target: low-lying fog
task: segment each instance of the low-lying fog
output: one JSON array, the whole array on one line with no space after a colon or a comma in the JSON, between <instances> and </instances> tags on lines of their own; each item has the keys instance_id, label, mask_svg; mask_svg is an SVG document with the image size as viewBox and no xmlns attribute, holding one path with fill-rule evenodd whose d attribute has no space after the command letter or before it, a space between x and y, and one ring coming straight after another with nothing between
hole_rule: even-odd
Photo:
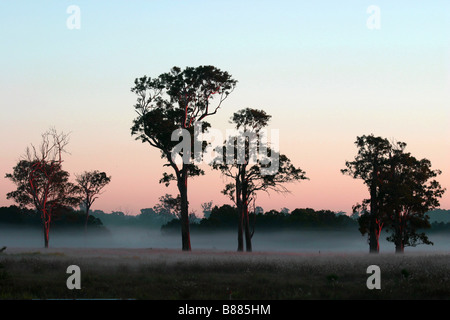
<instances>
[{"instance_id":1,"label":"low-lying fog","mask_svg":"<svg viewBox=\"0 0 450 320\"><path fill-rule=\"evenodd\" d=\"M252 240L253 251L304 252L368 252L367 236L362 237L356 229L354 232L348 231L307 231L285 232L260 232L256 231ZM109 227L110 235L89 235L85 237L83 233L76 234L72 232L50 231L50 248L74 247L101 248L140 248L181 249L181 234L163 234L158 230L147 230L138 228L118 227ZM198 249L231 251L235 251L237 247L237 232L226 231L214 233L207 233L191 232L191 245L193 250ZM4 246L11 247L22 247L43 248L44 244L43 237L43 231L38 229L24 229L0 228L0 248ZM429 234L429 239L434 242L434 246L420 245L416 247L406 247L405 252L430 251L450 251L450 234L440 233L442 234ZM394 252L394 244L385 240L386 236L384 234L380 244L380 252Z\"/></svg>"}]
</instances>

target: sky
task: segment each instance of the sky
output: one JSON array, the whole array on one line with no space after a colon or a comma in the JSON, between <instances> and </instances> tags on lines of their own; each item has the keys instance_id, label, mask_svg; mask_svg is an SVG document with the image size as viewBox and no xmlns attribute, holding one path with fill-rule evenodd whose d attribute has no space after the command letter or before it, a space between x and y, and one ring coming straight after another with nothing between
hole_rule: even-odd
<instances>
[{"instance_id":1,"label":"sky","mask_svg":"<svg viewBox=\"0 0 450 320\"><path fill-rule=\"evenodd\" d=\"M290 194L258 194L256 205L265 209L302 208L326 209L350 213L353 205L369 196L363 182L341 174L347 160L352 160L358 151L354 144L357 136L371 134L408 143L407 150L417 157L429 159L435 169L443 170L438 179L443 187L450 189L450 2L446 0L416 1L347 0L341 1L190 0L186 1L121 0L87 1L76 0L18 1L0 0L0 151L0 207L13 204L6 196L15 186L3 176L10 172L30 144L39 144L41 134L51 128L71 134L62 167L72 175L91 170L106 171L113 179L91 209L139 214L140 209L152 207L166 193L177 194L175 186L165 187L158 183L164 171L158 150L133 139L130 128L136 115L133 107L137 97L130 91L135 79L144 75L156 77L174 67L213 65L230 73L238 82L235 90L223 104L219 112L208 120L213 127L225 131L233 112L246 107L264 109L272 118L268 128L279 130L281 151L311 179L287 186ZM216 205L232 202L220 193L228 180L205 167L207 175L189 180L188 194L191 209L201 216L201 203L211 201ZM441 200L441 208L450 210L450 191Z\"/></svg>"}]
</instances>

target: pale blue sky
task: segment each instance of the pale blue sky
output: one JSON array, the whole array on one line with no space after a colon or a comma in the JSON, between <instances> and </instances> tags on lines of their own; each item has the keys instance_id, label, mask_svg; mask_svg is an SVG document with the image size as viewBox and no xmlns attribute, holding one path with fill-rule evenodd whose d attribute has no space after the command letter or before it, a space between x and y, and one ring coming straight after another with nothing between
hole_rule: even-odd
<instances>
[{"instance_id":1,"label":"pale blue sky","mask_svg":"<svg viewBox=\"0 0 450 320\"><path fill-rule=\"evenodd\" d=\"M0 121L1 149L0 176L9 171L28 143L39 143L39 134L52 125L60 130L73 132L66 169L73 173L93 169L109 171L113 178L110 188L98 205L106 210L127 209L135 214L140 208L148 206L167 191L156 184L160 176L159 153L131 139L130 132L135 97L129 92L134 79L143 75L156 76L176 65L181 67L211 64L231 73L240 82L219 114L210 120L213 125L225 128L232 112L244 107L262 108L273 115L272 128L280 128L281 149L309 174L311 180L293 188L293 194L285 198L272 197L273 208L306 206L347 211L364 195L360 184L339 174L339 170L355 153L353 142L357 135L373 133L407 142L411 152L418 157L428 157L436 168L443 170L442 184L450 189L450 174L445 173L449 163L450 15L450 1L299 1L220 1L171 0L151 1L100 0L78 1L18 1L0 0L0 91L2 116ZM68 5L78 5L81 11L81 30L69 30L66 26ZM370 15L366 11L370 5L380 6L381 30L369 30L365 24ZM216 200L220 188L201 191L201 179L197 190L191 189L194 205L211 199L194 198L199 193ZM8 204L4 195L12 186L3 179L0 183L0 205ZM131 196L119 198L124 188L135 191ZM450 196L441 201L450 209Z\"/></svg>"}]
</instances>

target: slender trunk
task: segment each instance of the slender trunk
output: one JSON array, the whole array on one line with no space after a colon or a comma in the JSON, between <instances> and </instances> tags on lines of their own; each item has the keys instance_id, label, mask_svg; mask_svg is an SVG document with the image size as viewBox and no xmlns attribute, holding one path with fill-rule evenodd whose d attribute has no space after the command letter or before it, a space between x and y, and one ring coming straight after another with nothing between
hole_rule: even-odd
<instances>
[{"instance_id":1,"label":"slender trunk","mask_svg":"<svg viewBox=\"0 0 450 320\"><path fill-rule=\"evenodd\" d=\"M397 254L403 254L404 252L404 248L403 244L402 245L401 243L397 245L396 243L395 252Z\"/></svg>"},{"instance_id":2,"label":"slender trunk","mask_svg":"<svg viewBox=\"0 0 450 320\"><path fill-rule=\"evenodd\" d=\"M372 181L370 187L370 209L369 232L369 253L379 253L379 245L377 237L377 222L378 214L377 180L377 174L378 170L376 162L374 160L374 166L372 176Z\"/></svg>"},{"instance_id":3,"label":"slender trunk","mask_svg":"<svg viewBox=\"0 0 450 320\"><path fill-rule=\"evenodd\" d=\"M244 204L243 212L244 214L244 227L245 233L246 247L246 251L248 252L252 252L251 231L250 233L249 219L248 206Z\"/></svg>"},{"instance_id":4,"label":"slender trunk","mask_svg":"<svg viewBox=\"0 0 450 320\"><path fill-rule=\"evenodd\" d=\"M403 232L404 228L403 227L403 222L399 212L398 214L397 212L395 231L395 253L404 253L404 242L403 238L404 238Z\"/></svg>"},{"instance_id":5,"label":"slender trunk","mask_svg":"<svg viewBox=\"0 0 450 320\"><path fill-rule=\"evenodd\" d=\"M241 184L239 176L236 179L236 201L238 217L238 246L237 251L241 253L244 249L243 232L243 210L242 191Z\"/></svg>"},{"instance_id":6,"label":"slender trunk","mask_svg":"<svg viewBox=\"0 0 450 320\"><path fill-rule=\"evenodd\" d=\"M49 246L49 236L50 222L50 218L48 214L44 211L43 210L42 214L44 233L44 244L45 248L48 248Z\"/></svg>"},{"instance_id":7,"label":"slender trunk","mask_svg":"<svg viewBox=\"0 0 450 320\"><path fill-rule=\"evenodd\" d=\"M243 202L242 211L244 223L244 227L246 244L246 249L247 253L252 251L252 247L250 229L249 223L248 202L248 188L247 181L244 181L242 190L242 194Z\"/></svg>"},{"instance_id":8,"label":"slender trunk","mask_svg":"<svg viewBox=\"0 0 450 320\"><path fill-rule=\"evenodd\" d=\"M379 245L379 238L383 227L383 223L381 222L377 219L376 220L376 226L377 224L376 235L377 247L377 251L378 253L380 248Z\"/></svg>"},{"instance_id":9,"label":"slender trunk","mask_svg":"<svg viewBox=\"0 0 450 320\"><path fill-rule=\"evenodd\" d=\"M377 234L377 223L376 225L377 206L373 203L377 201L372 201L371 199L371 208L369 224L369 252L372 253L379 253L379 246Z\"/></svg>"},{"instance_id":10,"label":"slender trunk","mask_svg":"<svg viewBox=\"0 0 450 320\"><path fill-rule=\"evenodd\" d=\"M403 240L400 234L397 234L395 240L395 253L404 253L404 247Z\"/></svg>"},{"instance_id":11,"label":"slender trunk","mask_svg":"<svg viewBox=\"0 0 450 320\"><path fill-rule=\"evenodd\" d=\"M244 251L244 247L243 230L243 219L244 221L243 212L243 208L242 203L240 203L237 208L238 214L238 246L237 251L240 252Z\"/></svg>"},{"instance_id":12,"label":"slender trunk","mask_svg":"<svg viewBox=\"0 0 450 320\"><path fill-rule=\"evenodd\" d=\"M87 229L89 216L90 206L86 206L86 211L85 226L85 236L87 233Z\"/></svg>"},{"instance_id":13,"label":"slender trunk","mask_svg":"<svg viewBox=\"0 0 450 320\"><path fill-rule=\"evenodd\" d=\"M44 226L44 244L45 248L48 248L49 246L49 237L47 229L45 225Z\"/></svg>"},{"instance_id":14,"label":"slender trunk","mask_svg":"<svg viewBox=\"0 0 450 320\"><path fill-rule=\"evenodd\" d=\"M181 201L181 213L180 211L181 218L182 246L182 251L191 251L190 237L189 222L188 205L187 188L187 168L183 165L182 173L181 178L178 182L178 188L180 193Z\"/></svg>"}]
</instances>

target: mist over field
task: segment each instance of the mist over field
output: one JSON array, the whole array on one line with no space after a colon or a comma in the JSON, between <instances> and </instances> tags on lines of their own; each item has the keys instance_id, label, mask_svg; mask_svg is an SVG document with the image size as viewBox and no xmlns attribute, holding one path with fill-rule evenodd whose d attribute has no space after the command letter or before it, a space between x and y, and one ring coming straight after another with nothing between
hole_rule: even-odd
<instances>
[{"instance_id":1,"label":"mist over field","mask_svg":"<svg viewBox=\"0 0 450 320\"><path fill-rule=\"evenodd\" d=\"M379 255L368 254L367 236L361 236L357 229L331 230L264 231L256 229L253 239L253 253L237 252L237 232L233 230L208 232L193 229L191 235L192 252L187 252L180 250L181 240L180 232L164 232L159 229L125 226L109 226L104 230L89 230L85 237L83 229L55 229L50 232L50 247L45 249L42 229L38 228L16 227L0 227L0 248L7 247L0 255L0 299L123 299L156 300L217 299L223 300L310 299L446 299L450 298L449 285L449 252L450 234L446 232L430 232L429 237L435 246L420 245L414 248L407 247L404 255L395 254L394 244L381 239ZM368 275L366 269L371 265L378 265L382 271L382 290L368 290L366 283ZM68 290L66 286L68 275L66 269L71 265L77 265L81 271L81 290Z\"/></svg>"},{"instance_id":2,"label":"mist over field","mask_svg":"<svg viewBox=\"0 0 450 320\"><path fill-rule=\"evenodd\" d=\"M363 253L368 252L367 237L360 234L358 230L333 231L317 230L302 230L298 231L283 231L271 232L265 231L255 232L253 239L253 251L289 252L328 253ZM66 230L62 231L56 230L50 232L50 248L127 248L180 249L181 243L181 236L177 233L162 233L160 230L128 227L108 226L109 232L104 234L89 234L85 237L82 232ZM212 232L191 232L191 238L192 250L237 251L237 232L229 231ZM43 233L41 229L33 228L1 227L0 232L0 247L5 246L10 248L17 247L43 248ZM405 252L421 252L450 251L450 234L444 233L429 233L430 239L435 245L419 245L415 247L406 247ZM385 240L386 234L380 240L380 252L389 253L394 252L394 245Z\"/></svg>"}]
</instances>

